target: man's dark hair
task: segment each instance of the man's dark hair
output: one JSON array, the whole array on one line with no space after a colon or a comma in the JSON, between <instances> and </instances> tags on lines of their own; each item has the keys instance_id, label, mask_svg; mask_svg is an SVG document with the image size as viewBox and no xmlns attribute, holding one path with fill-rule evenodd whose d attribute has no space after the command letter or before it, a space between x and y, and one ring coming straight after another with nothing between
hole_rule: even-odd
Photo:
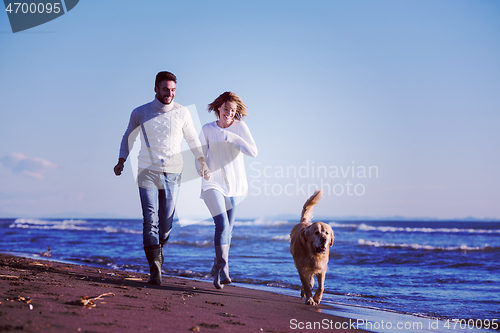
<instances>
[{"instance_id":1,"label":"man's dark hair","mask_svg":"<svg viewBox=\"0 0 500 333\"><path fill-rule=\"evenodd\" d=\"M158 87L162 81L174 81L175 83L177 82L176 77L173 73L167 71L164 71L160 72L156 75L155 86Z\"/></svg>"}]
</instances>

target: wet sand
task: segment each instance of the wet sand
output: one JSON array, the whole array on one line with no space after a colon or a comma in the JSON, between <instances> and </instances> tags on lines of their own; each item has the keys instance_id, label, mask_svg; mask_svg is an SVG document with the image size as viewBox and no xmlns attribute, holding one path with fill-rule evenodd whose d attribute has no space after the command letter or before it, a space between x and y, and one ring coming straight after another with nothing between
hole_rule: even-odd
<instances>
[{"instance_id":1,"label":"wet sand","mask_svg":"<svg viewBox=\"0 0 500 333\"><path fill-rule=\"evenodd\" d=\"M164 277L161 286L151 286L146 283L148 276L144 274L43 260L37 260L0 254L0 331L27 332L185 332L193 331L206 332L350 332L361 331L348 326L351 320L324 312L330 307L325 305L307 306L301 298L227 285L221 290L216 290L210 282L170 277Z\"/></svg>"}]
</instances>

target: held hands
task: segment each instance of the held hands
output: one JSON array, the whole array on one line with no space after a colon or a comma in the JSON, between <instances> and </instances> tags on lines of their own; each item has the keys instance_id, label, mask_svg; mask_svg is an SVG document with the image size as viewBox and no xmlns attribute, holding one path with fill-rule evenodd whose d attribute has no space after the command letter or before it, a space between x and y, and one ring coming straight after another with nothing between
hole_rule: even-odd
<instances>
[{"instance_id":1,"label":"held hands","mask_svg":"<svg viewBox=\"0 0 500 333\"><path fill-rule=\"evenodd\" d=\"M202 176L205 180L209 180L211 178L211 174L207 164L206 163L203 157L198 160L199 161L201 166L199 170L198 171L200 176ZM120 158L117 164L115 165L114 170L115 175L117 176L121 175L122 172L124 168L124 164L125 160Z\"/></svg>"},{"instance_id":2,"label":"held hands","mask_svg":"<svg viewBox=\"0 0 500 333\"><path fill-rule=\"evenodd\" d=\"M205 180L209 180L211 178L211 174L207 164L206 163L203 157L202 157L197 160L200 162L200 168L198 171L199 175L205 179Z\"/></svg>"}]
</instances>

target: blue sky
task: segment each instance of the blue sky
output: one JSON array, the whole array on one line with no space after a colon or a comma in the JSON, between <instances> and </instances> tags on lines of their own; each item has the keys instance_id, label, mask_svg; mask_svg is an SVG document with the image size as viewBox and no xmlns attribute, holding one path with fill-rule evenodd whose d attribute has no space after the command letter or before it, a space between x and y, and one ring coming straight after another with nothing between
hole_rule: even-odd
<instances>
[{"instance_id":1,"label":"blue sky","mask_svg":"<svg viewBox=\"0 0 500 333\"><path fill-rule=\"evenodd\" d=\"M121 178L111 172L116 162L120 142L132 109L154 99L154 77L159 70L170 70L178 76L176 102L195 106L200 125L214 120L206 111L206 105L227 89L238 93L250 109L246 121L260 150L257 158L245 158L250 189L237 215L242 218L270 217L282 214L298 215L307 196L322 185L326 193L316 211L316 216L389 216L449 218L500 218L500 178L497 171L500 164L500 3L496 1L242 1L140 1L81 1L71 12L40 26L13 35L6 13L0 14L0 60L2 64L0 79L0 217L140 217L140 206L130 162ZM206 215L196 182L182 184L179 208L183 214L197 216Z\"/></svg>"}]
</instances>

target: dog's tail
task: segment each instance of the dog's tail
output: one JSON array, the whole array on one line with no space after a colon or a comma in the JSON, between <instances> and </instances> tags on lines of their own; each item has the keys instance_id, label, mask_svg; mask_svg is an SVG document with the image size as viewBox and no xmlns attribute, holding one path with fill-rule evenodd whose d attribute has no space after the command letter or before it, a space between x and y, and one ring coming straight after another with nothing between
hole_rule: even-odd
<instances>
[{"instance_id":1,"label":"dog's tail","mask_svg":"<svg viewBox=\"0 0 500 333\"><path fill-rule=\"evenodd\" d=\"M300 223L307 223L311 221L313 217L313 213L314 207L319 201L322 195L322 191L320 190L316 190L312 196L306 201L303 207Z\"/></svg>"}]
</instances>

